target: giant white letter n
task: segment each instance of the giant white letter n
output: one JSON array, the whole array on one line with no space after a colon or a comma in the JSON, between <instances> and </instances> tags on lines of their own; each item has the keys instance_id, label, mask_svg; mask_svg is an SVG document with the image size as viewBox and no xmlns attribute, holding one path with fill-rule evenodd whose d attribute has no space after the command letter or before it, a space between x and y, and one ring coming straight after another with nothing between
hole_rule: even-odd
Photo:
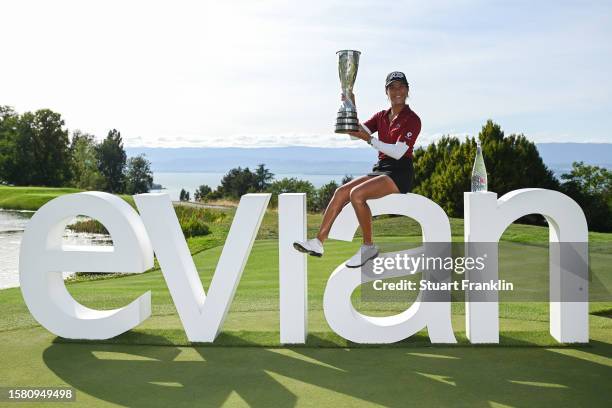
<instances>
[{"instance_id":1,"label":"giant white letter n","mask_svg":"<svg viewBox=\"0 0 612 408\"><path fill-rule=\"evenodd\" d=\"M544 215L549 225L549 239L550 243L549 266L550 298L550 334L560 342L588 342L588 230L584 213L577 203L567 196L557 191L535 188L516 190L506 194L497 201L497 194L492 192L464 193L465 223L465 240L470 257L476 257L483 254L476 253L486 247L495 253L489 254L485 269L481 272L469 269L466 274L471 282L498 280L497 243L505 230L513 221L525 215L535 213ZM498 305L497 292L492 292L489 299L481 299L480 293L466 291L466 330L469 340L473 343L499 343Z\"/></svg>"}]
</instances>

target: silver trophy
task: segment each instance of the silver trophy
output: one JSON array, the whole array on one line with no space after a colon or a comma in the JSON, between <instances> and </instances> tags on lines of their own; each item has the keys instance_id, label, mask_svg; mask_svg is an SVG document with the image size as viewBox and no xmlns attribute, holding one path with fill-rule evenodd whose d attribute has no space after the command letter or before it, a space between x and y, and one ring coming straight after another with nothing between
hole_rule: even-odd
<instances>
[{"instance_id":1,"label":"silver trophy","mask_svg":"<svg viewBox=\"0 0 612 408\"><path fill-rule=\"evenodd\" d=\"M337 114L337 119L335 127L335 133L346 133L359 131L359 122L357 117L357 113L355 105L351 99L352 92L356 77L359 63L360 52L355 50L342 50L337 52L339 58L338 67L342 92L344 99ZM352 139L358 139L357 137L351 136Z\"/></svg>"}]
</instances>

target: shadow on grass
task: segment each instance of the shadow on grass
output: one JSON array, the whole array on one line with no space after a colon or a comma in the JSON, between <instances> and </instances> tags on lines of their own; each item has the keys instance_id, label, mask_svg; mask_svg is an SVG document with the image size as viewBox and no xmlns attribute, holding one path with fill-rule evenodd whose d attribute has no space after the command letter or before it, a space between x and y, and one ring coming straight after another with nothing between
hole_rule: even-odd
<instances>
[{"instance_id":1,"label":"shadow on grass","mask_svg":"<svg viewBox=\"0 0 612 408\"><path fill-rule=\"evenodd\" d=\"M608 309L601 310L596 312L592 312L591 314L597 316L608 318L612 318L612 308L608 308Z\"/></svg>"},{"instance_id":2,"label":"shadow on grass","mask_svg":"<svg viewBox=\"0 0 612 408\"><path fill-rule=\"evenodd\" d=\"M201 343L189 341L184 330L176 329L134 329L107 340L81 340L67 339L58 337L54 339L54 343L110 344L156 346L217 347L258 347L277 348L286 346L279 342L280 336L279 331L222 331L213 343ZM448 347L444 345L432 345L426 330L422 330L414 335L392 344L362 344L349 341L331 331L309 333L305 344L290 345L295 348L403 348L426 347ZM500 344L474 345L467 339L465 332L456 332L457 343L452 347L506 347L510 346L527 347L568 347L568 344L559 344L547 331L509 331L500 333ZM580 344L571 347L589 347Z\"/></svg>"},{"instance_id":3,"label":"shadow on grass","mask_svg":"<svg viewBox=\"0 0 612 408\"><path fill-rule=\"evenodd\" d=\"M332 348L194 347L154 346L88 343L73 344L55 342L43 352L44 363L59 377L80 392L84 392L102 400L131 407L174 406L219 406L228 400L242 399L252 407L292 407L298 403L355 405L366 402L395 407L420 404L427 406L490 406L491 402L514 406L605 406L611 397L608 383L612 364L605 356L612 354L612 344L593 342L585 348L492 347L350 348L346 349ZM225 333L226 341L247 346L244 338L231 339L232 335ZM160 343L165 340L149 339Z\"/></svg>"}]
</instances>

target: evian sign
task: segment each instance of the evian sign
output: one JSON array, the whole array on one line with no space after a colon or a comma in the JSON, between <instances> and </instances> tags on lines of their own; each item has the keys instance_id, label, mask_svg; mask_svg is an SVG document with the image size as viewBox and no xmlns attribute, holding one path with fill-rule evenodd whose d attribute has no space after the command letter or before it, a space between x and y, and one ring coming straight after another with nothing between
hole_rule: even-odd
<instances>
[{"instance_id":1,"label":"evian sign","mask_svg":"<svg viewBox=\"0 0 612 408\"><path fill-rule=\"evenodd\" d=\"M151 292L146 292L125 307L112 310L95 310L79 304L65 288L62 271L141 273L152 267L155 253L188 338L195 342L213 342L222 327L269 201L271 194L246 194L241 198L207 294L203 288L170 200L168 194L141 194L133 196L140 215L121 198L102 192L83 192L59 197L42 206L27 224L20 250L20 283L24 299L31 313L40 324L58 336L77 339L104 339L116 336L140 324L151 315ZM456 343L452 327L450 295L446 301L427 302L427 292L421 291L416 301L404 312L392 316L378 317L368 316L356 311L351 302L351 294L361 283L360 274L348 269L342 263L331 274L324 293L324 313L331 328L346 339L361 343L390 343L402 340L426 328L433 343ZM588 232L584 213L572 199L556 191L541 189L520 189L499 198L492 192L465 193L465 242L497 242L508 225L523 215L537 213L544 215L549 225L551 242L588 242ZM305 343L307 334L307 256L292 249L292 242L306 236L306 194L288 193L279 195L279 253L280 341L285 344ZM394 194L368 201L373 215L396 214L411 217L420 223L424 242L451 242L450 220L440 206L424 196L410 194ZM559 342L588 342L588 298L578 302L550 301L550 332ZM471 301L469 291L466 295L466 334L472 343L499 343L498 301ZM100 221L112 235L113 247L68 247L62 245L62 236L68 222L76 215L85 215ZM573 290L577 284L575 274L565 268L571 260L551 251L549 278L551 290ZM346 205L331 228L330 238L352 242L358 224L353 207ZM498 280L497 261L488 264L482 279ZM588 268L587 260L579 265Z\"/></svg>"}]
</instances>

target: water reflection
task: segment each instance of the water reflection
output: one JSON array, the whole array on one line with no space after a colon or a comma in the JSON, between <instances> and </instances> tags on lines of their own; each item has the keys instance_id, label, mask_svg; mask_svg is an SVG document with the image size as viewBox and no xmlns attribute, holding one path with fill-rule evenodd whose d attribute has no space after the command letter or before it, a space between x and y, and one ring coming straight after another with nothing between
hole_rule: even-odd
<instances>
[{"instance_id":1,"label":"water reflection","mask_svg":"<svg viewBox=\"0 0 612 408\"><path fill-rule=\"evenodd\" d=\"M27 223L35 212L29 211L6 210L0 209L0 289L15 287L19 286L18 262L19 254L19 249L25 227ZM63 239L63 245L113 245L110 236L105 234L79 233L70 230L66 230ZM85 217L76 217L70 222L72 223ZM72 273L66 272L64 276L68 276Z\"/></svg>"}]
</instances>

